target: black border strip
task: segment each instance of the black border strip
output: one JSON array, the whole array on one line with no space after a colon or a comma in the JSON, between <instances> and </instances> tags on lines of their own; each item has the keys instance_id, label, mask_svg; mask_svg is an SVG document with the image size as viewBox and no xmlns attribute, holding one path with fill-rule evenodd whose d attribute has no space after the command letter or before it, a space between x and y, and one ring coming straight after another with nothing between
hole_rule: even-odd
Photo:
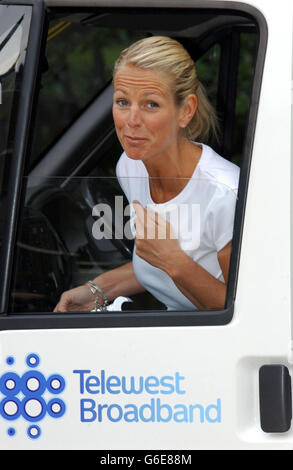
<instances>
[{"instance_id":1,"label":"black border strip","mask_svg":"<svg viewBox=\"0 0 293 470\"><path fill-rule=\"evenodd\" d=\"M204 1L195 1L193 6L183 1L176 6L170 4L170 8L189 8L222 10L228 10L235 13L250 15L255 21L259 30L259 41L255 71L244 151L244 157L241 172L235 218L229 277L225 310L217 311L193 311L185 312L181 311L171 312L154 311L150 312L141 311L133 312L112 312L100 314L92 313L72 313L56 314L51 313L19 314L0 314L0 330L18 329L91 328L128 327L186 326L209 326L226 325L232 320L234 311L234 299L236 290L238 269L240 254L240 244L243 228L246 198L258 107L268 35L267 25L264 17L260 11L250 5L238 2ZM35 38L41 35L42 24L39 20L38 30L32 32L31 42L35 41L34 49L29 56L34 56L31 72L27 72L26 77L34 80L36 75L35 64L39 50ZM8 293L8 279L11 275L11 266L13 246L15 242L15 236L10 242L10 256L5 257L10 264L6 267L6 271L9 275L2 291ZM13 228L17 226L17 213L16 208L10 224ZM17 171L18 184L20 188L22 173L16 162ZM20 198L20 189L12 199L19 202ZM158 0L156 7L168 7ZM30 66L26 64L26 71L30 70ZM144 8L140 4L135 8ZM39 19L41 14L39 9ZM6 311L5 307L2 311Z\"/></svg>"}]
</instances>

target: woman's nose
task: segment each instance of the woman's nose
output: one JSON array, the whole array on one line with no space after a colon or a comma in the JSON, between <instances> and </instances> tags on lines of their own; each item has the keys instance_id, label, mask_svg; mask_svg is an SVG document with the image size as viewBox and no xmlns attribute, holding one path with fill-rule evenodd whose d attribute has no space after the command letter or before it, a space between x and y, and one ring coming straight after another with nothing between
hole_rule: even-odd
<instances>
[{"instance_id":1,"label":"woman's nose","mask_svg":"<svg viewBox=\"0 0 293 470\"><path fill-rule=\"evenodd\" d=\"M136 106L131 106L128 116L128 125L131 127L136 127L140 125L141 123L140 109Z\"/></svg>"}]
</instances>

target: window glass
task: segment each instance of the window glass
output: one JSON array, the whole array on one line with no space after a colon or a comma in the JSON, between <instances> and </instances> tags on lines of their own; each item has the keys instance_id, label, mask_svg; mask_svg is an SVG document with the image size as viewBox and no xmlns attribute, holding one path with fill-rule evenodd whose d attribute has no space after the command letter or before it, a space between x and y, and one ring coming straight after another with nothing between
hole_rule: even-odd
<instances>
[{"instance_id":1,"label":"window glass","mask_svg":"<svg viewBox=\"0 0 293 470\"><path fill-rule=\"evenodd\" d=\"M13 151L16 119L18 106L18 102L27 45L31 12L31 7L11 6L0 5L0 238L2 241L5 216L5 203L7 196L7 188L9 169Z\"/></svg>"},{"instance_id":2,"label":"window glass","mask_svg":"<svg viewBox=\"0 0 293 470\"><path fill-rule=\"evenodd\" d=\"M117 163L123 150L113 130L101 138L98 131L104 120L98 121L95 137L82 152L71 150L74 161L73 166L60 145L58 152L54 153L54 144L62 141L62 137L69 133L73 122L78 125L78 119L100 96L106 96L107 86L111 81L113 65L122 50L140 38L158 34L172 37L172 31L161 31L157 24L156 31L141 24L139 30L132 30L125 18L114 17L112 27L110 16L107 27L93 21L89 23L81 17L71 15L70 21L65 18L50 21L34 137L34 147L30 160L33 170L40 168L40 172L28 174L23 181L26 191L13 272L13 279L9 310L17 313L53 311L63 292L82 285L100 275L132 263L139 282L139 273L147 274L149 266L144 265L139 258L132 230L132 237L127 235L131 225L133 207L129 205L138 194L144 204L160 214L160 205L151 195L152 180L143 175L133 176L117 172ZM212 25L205 35L209 44L199 55L201 38L196 29L201 18L197 15L194 29L181 30L178 26L175 38L183 43L191 54L195 50L197 72L211 102L224 126L224 136L205 142L201 147L201 167L189 181L184 178L169 178L169 188L181 187L180 197L167 200L174 208L175 232L185 248L187 271L199 277L188 263L190 259L207 271L222 284L226 284L229 267L222 264L218 254L226 248L230 250L237 197L236 173L238 178L247 123L254 70L257 37L256 29L247 34L243 28L244 19L234 23L231 35L231 21L227 21L227 34L222 20L220 33ZM184 285L170 276L162 286L151 268L148 280L141 279L144 289L135 291L122 305L122 310L223 310L225 298L219 303L211 301L205 305L191 301L189 278ZM205 173L203 160L211 157L210 147L222 154L220 149L227 148L220 165L234 175L228 184L220 179L216 185ZM234 84L234 99L230 101L225 80L230 73L237 78ZM64 172L57 175L50 171L50 165L57 159L64 162ZM199 199L180 200L186 190L191 198L199 194ZM198 235L201 245L191 248L185 245L189 241L196 245ZM170 259L175 259L174 245L170 246ZM230 47L236 36L240 48ZM198 216L195 230L189 225ZM151 266L159 269L160 264L156 261ZM109 99L108 110L112 109L112 100ZM48 148L50 159L45 159ZM176 231L176 220L181 221ZM101 236L110 232L112 236Z\"/></svg>"},{"instance_id":3,"label":"window glass","mask_svg":"<svg viewBox=\"0 0 293 470\"><path fill-rule=\"evenodd\" d=\"M135 41L143 37L142 33L120 29L98 28L91 25L85 26L77 22L57 19L50 22L46 46L46 54L44 58L35 134L33 149L31 160L32 167L47 148L51 146L99 93L112 78L113 66L121 51Z\"/></svg>"},{"instance_id":4,"label":"window glass","mask_svg":"<svg viewBox=\"0 0 293 470\"><path fill-rule=\"evenodd\" d=\"M235 122L233 130L233 139L232 143L233 155L232 161L239 165L241 164L243 140L244 134L246 130L246 126L248 119L248 115L250 104L251 89L252 85L255 67L255 62L257 43L258 39L257 34L252 32L248 33L240 33L239 50L239 61L237 81L237 89L235 111Z\"/></svg>"},{"instance_id":5,"label":"window glass","mask_svg":"<svg viewBox=\"0 0 293 470\"><path fill-rule=\"evenodd\" d=\"M205 53L195 62L198 75L201 81L205 84L205 88L212 104L216 108L217 106L217 97L219 78L219 71L221 52L221 48L219 43L216 43Z\"/></svg>"}]
</instances>

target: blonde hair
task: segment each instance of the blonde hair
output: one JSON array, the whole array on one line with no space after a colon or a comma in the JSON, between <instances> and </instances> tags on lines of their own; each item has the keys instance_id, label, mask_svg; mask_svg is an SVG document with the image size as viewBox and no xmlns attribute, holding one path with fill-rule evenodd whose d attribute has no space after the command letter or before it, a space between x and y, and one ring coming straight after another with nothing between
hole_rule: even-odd
<instances>
[{"instance_id":1,"label":"blonde hair","mask_svg":"<svg viewBox=\"0 0 293 470\"><path fill-rule=\"evenodd\" d=\"M113 77L114 79L117 72L122 66L130 64L143 69L151 69L164 72L171 78L171 85L175 103L178 107L182 106L185 100L189 94L196 94L198 101L198 106L196 111L188 126L184 129L186 137L193 140L200 138L201 141L207 142L212 133L217 139L218 131L218 124L215 112L208 98L204 88L198 78L194 62L184 47L177 41L168 37L160 36L153 36L138 41L123 51L115 63Z\"/></svg>"}]
</instances>

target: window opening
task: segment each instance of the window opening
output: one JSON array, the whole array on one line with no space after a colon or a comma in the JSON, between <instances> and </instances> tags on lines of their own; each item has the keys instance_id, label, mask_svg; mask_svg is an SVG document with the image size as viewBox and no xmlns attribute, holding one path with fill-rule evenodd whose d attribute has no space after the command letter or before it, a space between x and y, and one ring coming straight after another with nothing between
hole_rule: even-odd
<instances>
[{"instance_id":1,"label":"window opening","mask_svg":"<svg viewBox=\"0 0 293 470\"><path fill-rule=\"evenodd\" d=\"M59 175L50 174L50 164L47 174L40 174L40 181L30 181L30 173L24 181L26 189L25 206L22 216L22 226L18 239L9 311L13 313L50 313L64 290L73 288L99 273L127 264L131 258L134 245L133 239L104 240L97 258L97 240L90 239L97 218L93 218L93 206L107 202L115 206L115 198L121 197L123 211L129 202L122 191L121 180L116 178L116 166L122 150L116 136L110 133L101 139L97 131L96 144L83 149L83 156L88 155L87 164L83 166L81 160L78 172L74 174L75 168L68 166L67 174ZM123 48L138 39L159 33L142 25L137 31L129 28L129 16L117 17L115 26L111 27L111 14L108 18L108 24L97 23L94 15L91 21L79 21L77 13L75 21L67 21L67 17L55 19L50 23L46 54L49 69L43 73L41 93L39 99L37 125L35 129L34 148L30 160L31 167L35 167L46 158L46 148L53 152L56 140L61 142L73 122L78 125L79 119L98 98L104 95L114 62ZM199 77L204 84L211 102L222 116L224 131L218 148L226 148L225 159L240 166L250 104L258 35L253 26L248 33L242 28L246 17L240 17L239 26L235 20L233 26L227 20L227 35L222 21L220 36L217 28L206 30L211 45L199 56L199 43L195 49L197 56L196 65ZM126 303L123 310L162 312L167 310L161 297L142 292L135 297L135 301ZM193 31L184 32L180 29L183 16L178 15L179 23L176 32L160 30L160 34L172 36L183 43L190 52L201 36L196 37L198 23L193 24ZM227 112L225 99L229 95L225 81L229 70L233 79L234 95ZM235 188L227 188L235 207L237 203ZM59 44L65 43L54 51L54 41L58 36ZM84 53L86 63L80 68L80 58ZM103 115L96 126L103 125ZM138 181L138 186L142 187L145 180ZM184 305L176 311L187 311ZM214 322L216 317L210 316L208 321ZM228 191L224 184L220 191ZM82 87L77 84L82 82L88 86ZM115 212L110 223L115 222ZM220 310L212 307L204 310ZM95 199L90 201L94 191ZM123 28L123 22L127 24L127 28ZM246 22L251 25L251 18Z\"/></svg>"}]
</instances>

